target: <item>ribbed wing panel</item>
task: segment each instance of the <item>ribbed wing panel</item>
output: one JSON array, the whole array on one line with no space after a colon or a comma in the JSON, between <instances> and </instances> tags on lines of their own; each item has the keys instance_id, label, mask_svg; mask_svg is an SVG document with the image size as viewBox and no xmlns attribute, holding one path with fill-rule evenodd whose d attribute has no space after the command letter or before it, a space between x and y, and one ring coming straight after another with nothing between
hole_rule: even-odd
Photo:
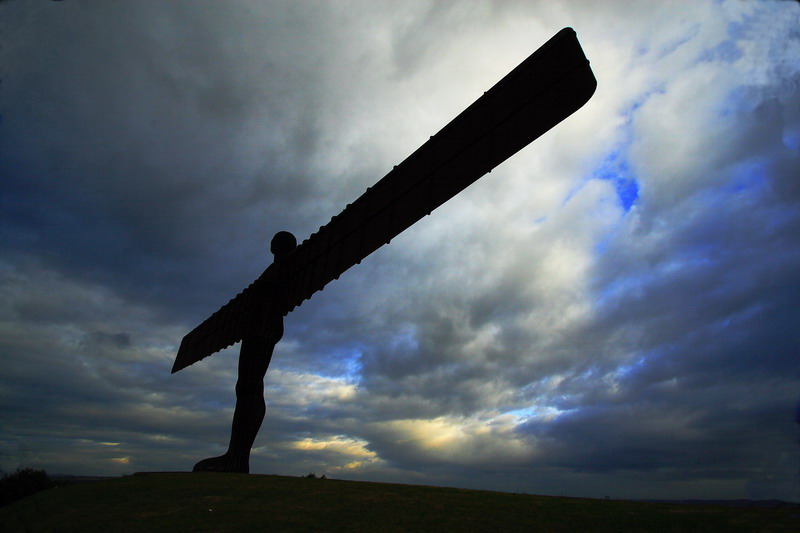
<instances>
[{"instance_id":1,"label":"ribbed wing panel","mask_svg":"<svg viewBox=\"0 0 800 533\"><path fill-rule=\"evenodd\" d=\"M171 371L174 373L214 353L234 344L244 337L249 323L249 314L255 303L255 296L258 291L256 286L258 282L254 282L244 290L195 328L183 338Z\"/></svg>"}]
</instances>

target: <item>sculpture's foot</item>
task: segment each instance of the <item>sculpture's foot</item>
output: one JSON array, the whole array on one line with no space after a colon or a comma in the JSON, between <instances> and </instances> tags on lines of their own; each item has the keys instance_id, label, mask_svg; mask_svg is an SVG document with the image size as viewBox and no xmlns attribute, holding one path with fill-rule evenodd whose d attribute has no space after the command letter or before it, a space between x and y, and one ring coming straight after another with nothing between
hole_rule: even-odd
<instances>
[{"instance_id":1,"label":"sculpture's foot","mask_svg":"<svg viewBox=\"0 0 800 533\"><path fill-rule=\"evenodd\" d=\"M249 473L249 458L243 458L237 457L227 452L225 455L209 458L202 460L195 465L193 469L194 472L224 472Z\"/></svg>"}]
</instances>

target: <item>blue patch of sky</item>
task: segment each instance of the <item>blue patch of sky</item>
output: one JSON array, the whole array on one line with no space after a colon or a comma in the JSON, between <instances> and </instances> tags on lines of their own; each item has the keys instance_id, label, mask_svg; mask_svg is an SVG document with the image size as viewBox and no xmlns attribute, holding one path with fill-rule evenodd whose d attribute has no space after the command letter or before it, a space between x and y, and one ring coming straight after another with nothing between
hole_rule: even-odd
<instances>
[{"instance_id":1,"label":"blue patch of sky","mask_svg":"<svg viewBox=\"0 0 800 533\"><path fill-rule=\"evenodd\" d=\"M613 376L619 380L623 380L627 377L635 374L645 368L647 361L647 357L644 355L640 355L633 360L625 364L622 364L617 367Z\"/></svg>"},{"instance_id":2,"label":"blue patch of sky","mask_svg":"<svg viewBox=\"0 0 800 533\"><path fill-rule=\"evenodd\" d=\"M358 384L362 381L363 365L362 360L365 352L370 351L368 344L360 343L351 343L331 348L326 352L326 362L327 371L316 372L320 375L336 379L343 379L352 384ZM419 349L419 342L417 338L417 329L411 325L405 325L398 330L386 343L390 349L399 354L417 353Z\"/></svg>"},{"instance_id":3,"label":"blue patch of sky","mask_svg":"<svg viewBox=\"0 0 800 533\"><path fill-rule=\"evenodd\" d=\"M728 24L727 29L727 34L728 38L721 42L717 46L703 51L697 58L698 62L712 62L720 61L728 63L732 63L743 57L743 52L736 42L743 37L745 32L745 23L734 21Z\"/></svg>"},{"instance_id":4,"label":"blue patch of sky","mask_svg":"<svg viewBox=\"0 0 800 533\"><path fill-rule=\"evenodd\" d=\"M738 193L763 188L768 185L769 168L771 161L765 156L759 157L751 157L737 164L732 170L732 175L729 184L730 190Z\"/></svg>"},{"instance_id":5,"label":"blue patch of sky","mask_svg":"<svg viewBox=\"0 0 800 533\"><path fill-rule=\"evenodd\" d=\"M345 376L349 381L354 382L360 381L362 372L362 365L361 361L362 353L361 351L354 351L349 358L346 359L345 364Z\"/></svg>"},{"instance_id":6,"label":"blue patch of sky","mask_svg":"<svg viewBox=\"0 0 800 533\"><path fill-rule=\"evenodd\" d=\"M564 200L563 205L567 204L572 198L585 184L594 179L610 182L614 187L620 206L628 213L639 197L639 183L628 161L627 152L630 142L626 139L611 150L583 181L570 191Z\"/></svg>"},{"instance_id":7,"label":"blue patch of sky","mask_svg":"<svg viewBox=\"0 0 800 533\"><path fill-rule=\"evenodd\" d=\"M640 274L628 273L623 276L616 276L609 280L604 280L603 284L596 286L593 298L593 304L595 308L595 312L602 315L608 307L614 308L624 303L625 299L637 297L654 274L648 271L646 274Z\"/></svg>"},{"instance_id":8,"label":"blue patch of sky","mask_svg":"<svg viewBox=\"0 0 800 533\"><path fill-rule=\"evenodd\" d=\"M657 86L644 94L632 104L623 114L625 121L618 134L620 140L606 154L585 181L596 179L610 182L614 186L620 206L628 213L639 198L639 182L629 162L628 151L633 139L633 117L637 110L654 94L664 93L663 87ZM571 192L565 203L576 193L579 188Z\"/></svg>"},{"instance_id":9,"label":"blue patch of sky","mask_svg":"<svg viewBox=\"0 0 800 533\"><path fill-rule=\"evenodd\" d=\"M606 252L614 236L613 232L606 235L597 242L594 246L594 250L597 255L601 255Z\"/></svg>"},{"instance_id":10,"label":"blue patch of sky","mask_svg":"<svg viewBox=\"0 0 800 533\"><path fill-rule=\"evenodd\" d=\"M696 24L684 34L675 38L659 48L654 49L648 44L644 42L640 42L636 46L635 52L637 56L645 56L653 53L656 60L661 59L671 54L683 45L690 41L699 34L701 28L701 24Z\"/></svg>"},{"instance_id":11,"label":"blue patch of sky","mask_svg":"<svg viewBox=\"0 0 800 533\"><path fill-rule=\"evenodd\" d=\"M625 144L616 148L606 155L604 159L594 171L592 177L598 179L611 182L615 188L620 204L626 212L629 211L639 196L639 185L635 175L631 169L626 153L629 144L627 141Z\"/></svg>"},{"instance_id":12,"label":"blue patch of sky","mask_svg":"<svg viewBox=\"0 0 800 533\"><path fill-rule=\"evenodd\" d=\"M722 42L713 48L705 50L699 55L698 62L712 62L721 61L727 63L732 63L739 59L743 54L742 50L737 45L735 41L729 39Z\"/></svg>"},{"instance_id":13,"label":"blue patch of sky","mask_svg":"<svg viewBox=\"0 0 800 533\"><path fill-rule=\"evenodd\" d=\"M692 26L692 28L684 35L676 38L661 48L657 54L656 59L661 59L671 54L683 45L690 41L700 33L701 27L702 25L698 23Z\"/></svg>"},{"instance_id":14,"label":"blue patch of sky","mask_svg":"<svg viewBox=\"0 0 800 533\"><path fill-rule=\"evenodd\" d=\"M529 406L531 407L526 407L508 410L502 414L511 415L517 418L525 420L533 416L537 412L537 408L533 406Z\"/></svg>"},{"instance_id":15,"label":"blue patch of sky","mask_svg":"<svg viewBox=\"0 0 800 533\"><path fill-rule=\"evenodd\" d=\"M346 379L349 383L358 383L361 379L362 365L361 360L363 351L360 347L354 346L336 348L332 353L330 357L335 363L338 375L332 376L331 377Z\"/></svg>"},{"instance_id":16,"label":"blue patch of sky","mask_svg":"<svg viewBox=\"0 0 800 533\"><path fill-rule=\"evenodd\" d=\"M788 148L795 151L800 152L800 129L788 129L788 128L784 131L783 138L783 144Z\"/></svg>"},{"instance_id":17,"label":"blue patch of sky","mask_svg":"<svg viewBox=\"0 0 800 533\"><path fill-rule=\"evenodd\" d=\"M753 98L752 88L745 85L741 85L730 89L717 105L715 112L722 118L733 115L733 116L746 111L752 111L761 100L757 98Z\"/></svg>"},{"instance_id":18,"label":"blue patch of sky","mask_svg":"<svg viewBox=\"0 0 800 533\"><path fill-rule=\"evenodd\" d=\"M531 405L531 406L508 410L503 413L505 415L510 415L515 417L521 422L526 422L532 420L546 420L544 421L555 419L562 415L562 414L572 410L563 410L550 405Z\"/></svg>"},{"instance_id":19,"label":"blue patch of sky","mask_svg":"<svg viewBox=\"0 0 800 533\"><path fill-rule=\"evenodd\" d=\"M418 329L414 324L406 324L399 329L394 335L390 342L391 349L403 352L416 352L419 350Z\"/></svg>"}]
</instances>

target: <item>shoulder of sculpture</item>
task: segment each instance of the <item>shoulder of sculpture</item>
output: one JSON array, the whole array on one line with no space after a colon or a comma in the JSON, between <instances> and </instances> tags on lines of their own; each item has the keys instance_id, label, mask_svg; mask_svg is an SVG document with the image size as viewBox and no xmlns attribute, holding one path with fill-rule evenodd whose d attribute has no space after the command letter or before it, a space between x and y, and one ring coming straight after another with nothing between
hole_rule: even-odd
<instances>
[{"instance_id":1,"label":"shoulder of sculpture","mask_svg":"<svg viewBox=\"0 0 800 533\"><path fill-rule=\"evenodd\" d=\"M283 263L271 263L259 277L255 283L259 285L273 285L283 283L288 276L289 270Z\"/></svg>"}]
</instances>

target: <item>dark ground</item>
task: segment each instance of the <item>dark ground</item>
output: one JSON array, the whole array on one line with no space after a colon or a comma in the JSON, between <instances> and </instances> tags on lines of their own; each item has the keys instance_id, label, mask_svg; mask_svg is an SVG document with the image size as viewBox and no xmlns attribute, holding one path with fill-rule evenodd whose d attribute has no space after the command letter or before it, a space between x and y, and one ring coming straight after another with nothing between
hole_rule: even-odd
<instances>
[{"instance_id":1,"label":"dark ground","mask_svg":"<svg viewBox=\"0 0 800 533\"><path fill-rule=\"evenodd\" d=\"M795 505L773 503L773 508L749 505L742 501L735 505L703 502L683 503L637 502L538 496L446 488L258 475L202 473L150 473L93 482L71 483L37 493L0 509L0 532L31 531L112 531L116 533L131 531L424 531L793 531L800 531L800 509Z\"/></svg>"}]
</instances>

